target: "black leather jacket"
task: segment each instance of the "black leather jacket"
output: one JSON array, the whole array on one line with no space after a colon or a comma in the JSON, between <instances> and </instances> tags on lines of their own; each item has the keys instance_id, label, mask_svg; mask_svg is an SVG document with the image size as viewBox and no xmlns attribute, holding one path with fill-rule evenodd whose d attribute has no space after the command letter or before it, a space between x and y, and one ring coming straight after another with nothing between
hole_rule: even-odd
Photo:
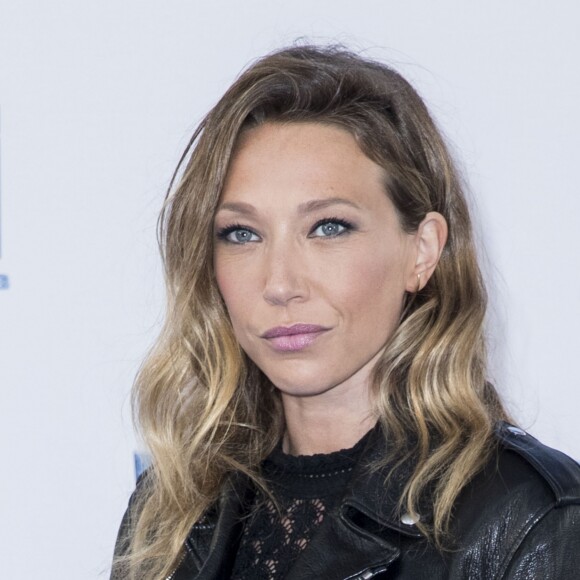
<instances>
[{"instance_id":1,"label":"black leather jacket","mask_svg":"<svg viewBox=\"0 0 580 580\"><path fill-rule=\"evenodd\" d=\"M454 509L452 529L457 546L442 553L426 540L408 516L398 517L396 507L409 470L409 465L403 465L393 473L386 487L384 474L361 469L353 478L341 502L328 513L313 539L293 565L286 580L361 580L365 579L422 580L565 580L580 579L580 466L567 456L543 445L530 435L513 426L502 424L497 429L498 453L485 469L468 484L461 494ZM174 580L226 580L233 564L249 486L240 478L231 482L222 494L220 505L189 533L182 562L170 578ZM381 443L376 442L365 454L371 459L375 453L385 453ZM423 521L430 521L429 505L425 503L419 515Z\"/></svg>"}]
</instances>

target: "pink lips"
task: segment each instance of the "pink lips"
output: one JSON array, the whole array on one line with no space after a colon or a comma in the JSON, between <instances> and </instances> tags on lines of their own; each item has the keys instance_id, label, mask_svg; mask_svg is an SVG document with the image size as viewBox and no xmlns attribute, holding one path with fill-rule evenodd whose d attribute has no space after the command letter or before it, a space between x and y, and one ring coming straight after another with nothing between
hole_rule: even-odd
<instances>
[{"instance_id":1,"label":"pink lips","mask_svg":"<svg viewBox=\"0 0 580 580\"><path fill-rule=\"evenodd\" d=\"M275 350L286 352L298 351L307 347L315 341L321 334L329 329L323 326L307 324L296 324L289 327L277 327L270 329L261 336L267 340Z\"/></svg>"}]
</instances>

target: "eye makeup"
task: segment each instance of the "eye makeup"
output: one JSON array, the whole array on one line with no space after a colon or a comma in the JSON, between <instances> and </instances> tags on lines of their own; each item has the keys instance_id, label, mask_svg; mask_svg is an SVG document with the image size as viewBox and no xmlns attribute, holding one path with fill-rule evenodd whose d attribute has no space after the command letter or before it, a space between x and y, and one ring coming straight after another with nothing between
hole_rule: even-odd
<instances>
[{"instance_id":1,"label":"eye makeup","mask_svg":"<svg viewBox=\"0 0 580 580\"><path fill-rule=\"evenodd\" d=\"M308 235L309 238L334 238L349 234L357 229L355 225L351 222L342 218L334 217L328 217L317 220L310 229ZM251 228L240 223L233 223L217 229L216 234L217 240L233 244L242 245L251 242L261 241L260 236Z\"/></svg>"},{"instance_id":2,"label":"eye makeup","mask_svg":"<svg viewBox=\"0 0 580 580\"><path fill-rule=\"evenodd\" d=\"M347 234L356 229L355 225L351 222L341 218L332 217L319 220L315 223L310 232L309 237L333 238ZM315 232L320 229L322 234L316 236Z\"/></svg>"},{"instance_id":3,"label":"eye makeup","mask_svg":"<svg viewBox=\"0 0 580 580\"><path fill-rule=\"evenodd\" d=\"M239 223L235 223L218 229L215 236L221 241L234 244L246 244L244 243L259 241L252 239L252 236L260 237L250 228Z\"/></svg>"}]
</instances>

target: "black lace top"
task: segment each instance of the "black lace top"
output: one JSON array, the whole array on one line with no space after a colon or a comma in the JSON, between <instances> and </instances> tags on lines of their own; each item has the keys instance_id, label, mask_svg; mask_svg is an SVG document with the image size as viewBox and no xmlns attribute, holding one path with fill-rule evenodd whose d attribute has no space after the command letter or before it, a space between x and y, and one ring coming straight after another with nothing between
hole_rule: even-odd
<instances>
[{"instance_id":1,"label":"black lace top","mask_svg":"<svg viewBox=\"0 0 580 580\"><path fill-rule=\"evenodd\" d=\"M257 492L251 516L246 520L232 575L232 580L276 580L284 578L292 564L309 543L324 519L325 515L342 496L358 457L369 435L368 433L352 448L331 453L308 456L290 456L277 449L263 462L263 475L268 482L272 493L279 505L279 509L261 492Z\"/></svg>"}]
</instances>

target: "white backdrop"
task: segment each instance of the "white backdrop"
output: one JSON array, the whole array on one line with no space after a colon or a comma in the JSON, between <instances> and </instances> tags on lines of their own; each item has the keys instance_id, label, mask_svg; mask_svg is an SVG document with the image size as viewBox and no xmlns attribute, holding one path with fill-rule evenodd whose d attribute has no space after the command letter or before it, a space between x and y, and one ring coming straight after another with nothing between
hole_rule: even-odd
<instances>
[{"instance_id":1,"label":"white backdrop","mask_svg":"<svg viewBox=\"0 0 580 580\"><path fill-rule=\"evenodd\" d=\"M2 578L81 580L105 577L119 520L133 485L132 453L134 448L128 397L132 379L159 326L163 305L160 269L155 240L155 220L171 172L191 130L244 65L260 54L304 36L316 41L341 41L395 65L416 84L447 134L470 180L478 213L494 307L490 318L493 376L520 422L548 443L580 458L579 420L580 396L576 360L580 353L579 202L577 169L580 159L580 38L576 29L580 15L576 0L553 2L527 0L471 2L461 0L255 1L102 0L98 2L0 0L0 68L2 249L0 275L9 276L10 288L0 291L0 542Z\"/></svg>"}]
</instances>

